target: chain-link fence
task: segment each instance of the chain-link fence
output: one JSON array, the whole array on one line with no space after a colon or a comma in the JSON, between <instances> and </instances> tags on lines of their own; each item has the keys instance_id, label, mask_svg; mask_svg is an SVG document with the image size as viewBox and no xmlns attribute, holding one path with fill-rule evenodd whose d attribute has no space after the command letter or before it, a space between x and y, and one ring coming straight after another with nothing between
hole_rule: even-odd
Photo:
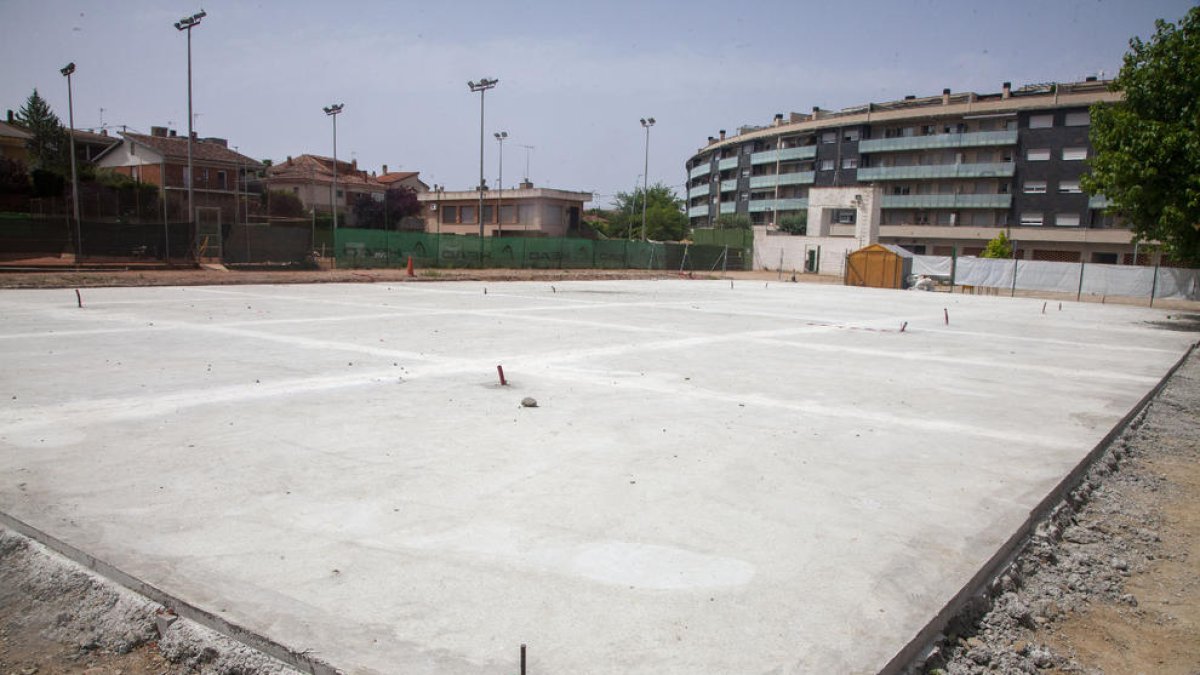
<instances>
[{"instance_id":1,"label":"chain-link fence","mask_svg":"<svg viewBox=\"0 0 1200 675\"><path fill-rule=\"evenodd\" d=\"M599 269L645 269L691 271L719 271L727 269L746 269L747 251L726 246L649 242L633 240L597 240L578 238L479 237L475 236L338 228L336 240L337 263L340 267L361 268L404 267L411 256L415 265L423 267L468 268Z\"/></svg>"}]
</instances>

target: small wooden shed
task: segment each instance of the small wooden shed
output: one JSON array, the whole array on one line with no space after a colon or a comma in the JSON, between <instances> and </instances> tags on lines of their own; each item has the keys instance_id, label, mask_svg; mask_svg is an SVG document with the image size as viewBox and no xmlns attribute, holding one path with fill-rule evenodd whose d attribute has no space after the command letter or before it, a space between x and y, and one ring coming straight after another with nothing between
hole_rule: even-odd
<instances>
[{"instance_id":1,"label":"small wooden shed","mask_svg":"<svg viewBox=\"0 0 1200 675\"><path fill-rule=\"evenodd\" d=\"M872 244L849 254L845 268L844 284L848 286L860 286L880 288L904 289L907 285L907 281L912 272L912 254L901 247L888 244Z\"/></svg>"}]
</instances>

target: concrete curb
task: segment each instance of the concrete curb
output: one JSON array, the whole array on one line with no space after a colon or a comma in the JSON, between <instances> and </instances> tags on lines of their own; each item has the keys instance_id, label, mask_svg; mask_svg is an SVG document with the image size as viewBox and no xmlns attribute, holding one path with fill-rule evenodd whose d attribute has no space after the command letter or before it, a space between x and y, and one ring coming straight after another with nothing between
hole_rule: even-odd
<instances>
[{"instance_id":1,"label":"concrete curb","mask_svg":"<svg viewBox=\"0 0 1200 675\"><path fill-rule=\"evenodd\" d=\"M340 671L327 663L242 627L172 595L125 572L120 569L28 524L0 511L0 524L33 540L118 585L140 595L169 609L179 616L199 624L255 650L270 656L297 670L314 675L342 675Z\"/></svg>"},{"instance_id":2,"label":"concrete curb","mask_svg":"<svg viewBox=\"0 0 1200 675\"><path fill-rule=\"evenodd\" d=\"M1025 548L1038 524L1047 518L1068 495L1079 486L1097 460L1104 455L1110 446L1145 410L1160 393L1167 383L1200 346L1198 341L1192 345L1151 390L1144 395L1137 403L1065 477L1041 500L1018 529L934 618L879 671L881 675L915 672L916 662L924 656L949 624L967 605L975 597L985 593L991 581L1002 573Z\"/></svg>"}]
</instances>

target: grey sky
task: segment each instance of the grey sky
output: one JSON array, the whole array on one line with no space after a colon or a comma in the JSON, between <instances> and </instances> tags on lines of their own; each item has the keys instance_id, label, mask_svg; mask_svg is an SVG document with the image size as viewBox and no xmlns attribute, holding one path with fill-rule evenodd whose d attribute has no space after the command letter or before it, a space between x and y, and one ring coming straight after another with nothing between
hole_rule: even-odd
<instances>
[{"instance_id":1,"label":"grey sky","mask_svg":"<svg viewBox=\"0 0 1200 675\"><path fill-rule=\"evenodd\" d=\"M613 192L631 189L642 172L644 133L637 119L652 115L649 179L679 186L684 180L683 161L719 129L770 122L771 115L938 93L943 89L997 92L1001 84L1075 80L1096 73L1115 74L1131 36L1152 35L1154 19L1179 20L1193 3L1183 0L896 1L632 2L308 2L0 0L0 107L18 109L35 86L66 123L68 94L59 68L73 60L76 125L86 129L104 124L146 132L154 124L186 130L186 39L171 24L203 7L209 15L193 33L195 130L202 136L221 136L250 156L277 160L304 153L332 154L331 125L321 106L345 102L338 126L338 155L367 169L420 170L425 181L467 190L478 181L479 99L465 84L485 76L499 78L499 86L487 94L485 175L494 188L497 177L496 130L509 131L504 154L504 184L511 187L524 173L526 152L520 145L533 145L529 176L539 185L594 191L603 205Z\"/></svg>"}]
</instances>

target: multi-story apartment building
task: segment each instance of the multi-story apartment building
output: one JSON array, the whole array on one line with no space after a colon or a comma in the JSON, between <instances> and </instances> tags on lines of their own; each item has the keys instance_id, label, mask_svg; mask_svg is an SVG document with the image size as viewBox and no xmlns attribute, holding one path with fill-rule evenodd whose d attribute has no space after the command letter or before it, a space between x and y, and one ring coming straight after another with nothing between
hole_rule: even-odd
<instances>
[{"instance_id":1,"label":"multi-story apartment building","mask_svg":"<svg viewBox=\"0 0 1200 675\"><path fill-rule=\"evenodd\" d=\"M1027 86L1014 90L1007 82L998 94L952 93L865 105L832 112L815 108L808 114L776 115L771 126L745 127L729 138L723 131L687 161L687 212L693 227L709 226L723 214L745 214L754 224L775 227L788 217L807 211L809 187L876 186L883 190L879 240L926 254L978 254L1001 227L1014 240L1017 256L1030 259L1099 262L1132 262L1134 250L1130 231L1103 213L1105 198L1083 194L1079 182L1092 151L1088 139L1090 105L1120 100L1105 82L1090 78L1083 82ZM839 214L831 233L853 235L855 212Z\"/></svg>"}]
</instances>

